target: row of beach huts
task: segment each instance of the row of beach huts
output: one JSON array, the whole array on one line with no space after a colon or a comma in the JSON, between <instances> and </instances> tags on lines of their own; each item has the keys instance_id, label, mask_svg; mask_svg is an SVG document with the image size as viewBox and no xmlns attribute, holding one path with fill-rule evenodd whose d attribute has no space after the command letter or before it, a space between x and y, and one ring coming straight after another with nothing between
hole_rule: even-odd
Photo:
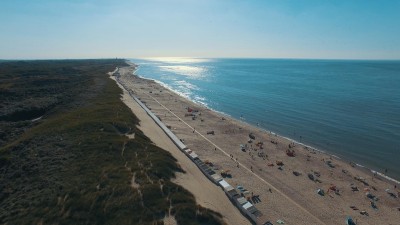
<instances>
[{"instance_id":1,"label":"row of beach huts","mask_svg":"<svg viewBox=\"0 0 400 225\"><path fill-rule=\"evenodd\" d=\"M141 102L141 100L134 96L132 92L128 91L130 95L146 112L156 123L167 135L183 153L193 161L206 177L210 180L217 185L221 187L230 200L241 212L244 215L254 224L265 224L265 221L261 221L263 214L249 201L245 197L242 193L242 189L238 189L238 191L204 162L200 159L196 153L184 145L180 139L153 113L151 111L146 105Z\"/></svg>"}]
</instances>

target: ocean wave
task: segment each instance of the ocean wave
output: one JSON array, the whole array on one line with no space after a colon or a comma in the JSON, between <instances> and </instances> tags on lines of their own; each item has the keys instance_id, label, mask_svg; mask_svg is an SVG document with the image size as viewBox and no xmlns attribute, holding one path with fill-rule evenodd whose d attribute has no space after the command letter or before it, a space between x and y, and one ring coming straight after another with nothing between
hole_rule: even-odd
<instances>
[{"instance_id":1,"label":"ocean wave","mask_svg":"<svg viewBox=\"0 0 400 225\"><path fill-rule=\"evenodd\" d=\"M191 100L194 102L202 105L207 108L208 108L208 104L206 103L206 99L205 97L197 96L197 95Z\"/></svg>"},{"instance_id":2,"label":"ocean wave","mask_svg":"<svg viewBox=\"0 0 400 225\"><path fill-rule=\"evenodd\" d=\"M189 97L189 93L178 90L167 84L161 81L152 79L150 79L148 80L153 80L155 82L159 84L163 87L179 95L180 96L185 98L191 100ZM140 78L148 79L143 77Z\"/></svg>"},{"instance_id":3,"label":"ocean wave","mask_svg":"<svg viewBox=\"0 0 400 225\"><path fill-rule=\"evenodd\" d=\"M177 80L179 81L175 81L174 84L175 84L182 88L192 90L199 90L201 89L197 86L184 80Z\"/></svg>"}]
</instances>

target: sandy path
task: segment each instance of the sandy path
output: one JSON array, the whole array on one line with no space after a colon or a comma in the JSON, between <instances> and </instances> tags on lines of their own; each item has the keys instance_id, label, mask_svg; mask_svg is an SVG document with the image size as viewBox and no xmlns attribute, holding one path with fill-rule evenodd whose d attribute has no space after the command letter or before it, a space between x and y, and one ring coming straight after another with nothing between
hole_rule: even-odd
<instances>
[{"instance_id":1,"label":"sandy path","mask_svg":"<svg viewBox=\"0 0 400 225\"><path fill-rule=\"evenodd\" d=\"M176 146L162 130L147 114L140 106L140 105L129 96L129 93L120 86L124 91L122 98L123 101L140 120L140 130L158 146L170 152L178 161L182 168L186 172L185 174L177 173L177 178L172 181L182 186L191 192L195 197L198 204L218 212L221 213L224 219L228 224L237 225L245 225L250 223L228 199L225 194L221 189L206 178L193 162L176 147ZM120 70L121 74L129 71Z\"/></svg>"}]
</instances>

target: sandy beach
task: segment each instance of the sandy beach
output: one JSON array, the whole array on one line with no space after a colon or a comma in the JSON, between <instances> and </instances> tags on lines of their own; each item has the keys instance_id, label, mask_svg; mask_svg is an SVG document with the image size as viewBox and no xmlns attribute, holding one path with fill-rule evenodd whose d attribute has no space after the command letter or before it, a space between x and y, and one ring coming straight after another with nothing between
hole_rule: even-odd
<instances>
[{"instance_id":1,"label":"sandy beach","mask_svg":"<svg viewBox=\"0 0 400 225\"><path fill-rule=\"evenodd\" d=\"M398 196L399 186L352 164L348 161L336 158L263 130L196 104L163 87L156 82L132 75L133 67L119 68L119 81L123 84L169 127L176 136L183 140L185 145L198 154L199 158L210 163L219 175L223 171L229 175L224 179L236 188L239 184L251 193L248 198L263 214L261 219L265 221L269 220L276 225L276 220L282 220L286 224L345 224L345 217L350 216L359 224L400 224L400 202ZM221 189L206 178L194 164L182 153L129 95L124 90L123 100L141 121L140 129L157 145L172 153L187 174L179 174L175 182L186 188L194 194L199 204L221 213L228 224L251 224L232 204Z\"/></svg>"}]
</instances>

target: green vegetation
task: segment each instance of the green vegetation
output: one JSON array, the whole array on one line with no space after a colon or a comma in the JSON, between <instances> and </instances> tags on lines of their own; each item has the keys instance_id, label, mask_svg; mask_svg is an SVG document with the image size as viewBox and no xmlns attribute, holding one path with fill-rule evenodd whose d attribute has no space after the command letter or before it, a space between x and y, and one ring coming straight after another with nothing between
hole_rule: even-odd
<instances>
[{"instance_id":1,"label":"green vegetation","mask_svg":"<svg viewBox=\"0 0 400 225\"><path fill-rule=\"evenodd\" d=\"M191 193L170 181L175 176L175 172L183 172L172 156L166 151L155 146L136 126L139 121L120 100L121 89L105 74L119 66L127 65L123 60L65 60L61 61L0 61L0 224L163 224L163 218L169 213L174 216L179 224L222 224L221 215L197 205ZM130 139L125 135L135 133L135 139Z\"/></svg>"}]
</instances>

